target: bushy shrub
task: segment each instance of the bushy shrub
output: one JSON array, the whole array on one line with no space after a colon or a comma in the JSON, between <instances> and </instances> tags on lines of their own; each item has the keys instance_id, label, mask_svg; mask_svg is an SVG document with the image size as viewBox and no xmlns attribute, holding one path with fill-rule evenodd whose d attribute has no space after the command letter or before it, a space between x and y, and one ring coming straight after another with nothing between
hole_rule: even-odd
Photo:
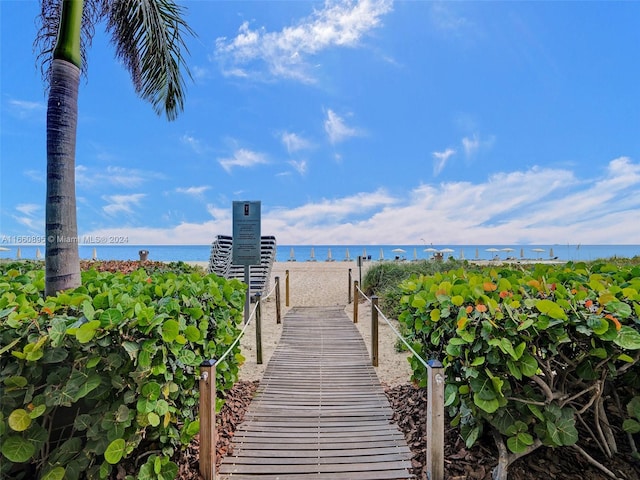
<instances>
[{"instance_id":1,"label":"bushy shrub","mask_svg":"<svg viewBox=\"0 0 640 480\"><path fill-rule=\"evenodd\" d=\"M408 279L401 284L403 312L399 318L409 332L415 349L424 358L441 359L446 369L445 403L455 426L459 425L467 444L471 447L487 430L493 434L500 453L500 462L493 478L505 478L508 464L543 445L552 447L575 446L579 440L578 423L591 432L589 440L598 446L605 455L611 456L617 452L614 430L621 429L625 420L628 432L640 424L640 406L631 402L640 389L640 267L622 268L606 264L588 265L581 263L558 266L538 265L529 269L489 268L477 273L461 269ZM427 381L422 363L412 358L415 381L424 386ZM629 405L627 418L621 405Z\"/></svg>"},{"instance_id":2,"label":"bushy shrub","mask_svg":"<svg viewBox=\"0 0 640 480\"><path fill-rule=\"evenodd\" d=\"M0 281L0 451L0 474L1 478L52 479L108 478L123 458L153 451L153 456L142 455L138 478L174 478L177 466L169 460L182 445L186 445L199 430L197 411L199 366L204 360L220 357L238 334L244 305L245 286L239 282L201 274L149 273L141 269L128 274L90 271L83 272L81 288L43 299L44 270L7 269ZM217 389L228 390L237 379L238 363L244 361L236 346L229 358L217 365Z\"/></svg>"}]
</instances>

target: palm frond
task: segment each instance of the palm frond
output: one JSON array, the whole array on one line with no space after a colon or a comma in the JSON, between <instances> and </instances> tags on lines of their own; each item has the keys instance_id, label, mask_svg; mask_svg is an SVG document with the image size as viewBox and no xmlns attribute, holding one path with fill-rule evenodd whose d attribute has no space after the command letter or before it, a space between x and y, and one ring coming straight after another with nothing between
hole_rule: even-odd
<instances>
[{"instance_id":1,"label":"palm frond","mask_svg":"<svg viewBox=\"0 0 640 480\"><path fill-rule=\"evenodd\" d=\"M39 27L34 43L34 47L40 67L43 78L48 87L51 74L51 63L59 29L63 0L41 0L41 9L37 20ZM88 57L87 53L91 45L95 30L95 25L104 19L109 9L109 0L84 0L81 40L82 72L86 78L88 63Z\"/></svg>"},{"instance_id":2,"label":"palm frond","mask_svg":"<svg viewBox=\"0 0 640 480\"><path fill-rule=\"evenodd\" d=\"M130 72L136 92L144 99L150 102L158 114L165 113L169 120L174 120L184 107L185 87L182 69L191 77L183 55L189 52L184 39L185 34L194 36L194 32L186 23L183 17L184 9L171 0L113 0L108 16L108 30L116 47L116 55Z\"/></svg>"}]
</instances>

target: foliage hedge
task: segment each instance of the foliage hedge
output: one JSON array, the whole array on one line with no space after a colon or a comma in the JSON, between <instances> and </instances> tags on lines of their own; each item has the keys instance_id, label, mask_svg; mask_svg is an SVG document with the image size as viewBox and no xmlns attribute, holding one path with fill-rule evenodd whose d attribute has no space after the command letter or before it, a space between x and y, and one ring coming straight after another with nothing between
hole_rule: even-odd
<instances>
[{"instance_id":1,"label":"foliage hedge","mask_svg":"<svg viewBox=\"0 0 640 480\"><path fill-rule=\"evenodd\" d=\"M454 425L458 425L469 447L486 433L491 433L500 451L500 461L493 478L505 478L509 463L541 446L574 448L586 455L578 443L595 445L605 457L618 453L619 432L628 431L631 451L635 451L634 435L640 431L640 267L615 265L608 263L558 265L537 265L530 267L503 266L470 271L460 268L428 275L414 276L401 282L400 321L418 353L424 358L442 360L446 374L445 403ZM426 385L425 367L413 357L413 379L422 386Z\"/></svg>"},{"instance_id":2,"label":"foliage hedge","mask_svg":"<svg viewBox=\"0 0 640 480\"><path fill-rule=\"evenodd\" d=\"M117 463L133 457L140 466L136 479L176 478L177 465L171 461L172 456L200 430L197 413L199 365L206 359L219 358L239 333L246 288L241 282L198 273L149 272L139 269L128 274L90 270L82 273L82 287L44 299L44 271L36 264L33 269L23 262L16 265L5 264L0 282L0 421L0 478L79 479L115 478ZM218 390L229 390L237 379L238 365L243 359L236 346L228 359L217 365Z\"/></svg>"}]
</instances>

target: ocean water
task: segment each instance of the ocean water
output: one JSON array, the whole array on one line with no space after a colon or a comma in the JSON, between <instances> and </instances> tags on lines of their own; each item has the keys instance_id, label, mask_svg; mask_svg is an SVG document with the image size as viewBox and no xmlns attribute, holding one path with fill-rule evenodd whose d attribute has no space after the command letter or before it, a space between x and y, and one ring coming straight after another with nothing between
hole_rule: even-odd
<instances>
[{"instance_id":1,"label":"ocean water","mask_svg":"<svg viewBox=\"0 0 640 480\"><path fill-rule=\"evenodd\" d=\"M355 261L358 256L363 256L371 260L418 259L427 259L433 256L434 252L425 250L432 249L442 252L445 259L451 256L458 258L489 260L497 256L502 259L509 257L517 259L545 259L556 258L566 261L587 261L604 258L617 257L629 258L640 255L640 245L555 245L440 245L431 247L424 245L278 245L276 261L281 262L292 261L343 261L347 259ZM80 245L80 258L91 259L95 256L98 260L138 260L140 250L148 250L148 260L163 261L209 261L211 245ZM0 258L17 258L20 248L20 258L27 259L43 258L45 247L34 245L1 245L10 250L0 250Z\"/></svg>"}]
</instances>

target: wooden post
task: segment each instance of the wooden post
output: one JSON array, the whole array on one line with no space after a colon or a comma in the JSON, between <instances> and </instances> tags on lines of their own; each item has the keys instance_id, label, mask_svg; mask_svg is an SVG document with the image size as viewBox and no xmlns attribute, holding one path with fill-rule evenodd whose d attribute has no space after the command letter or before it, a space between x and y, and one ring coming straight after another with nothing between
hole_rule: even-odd
<instances>
[{"instance_id":1,"label":"wooden post","mask_svg":"<svg viewBox=\"0 0 640 480\"><path fill-rule=\"evenodd\" d=\"M356 323L358 322L358 307L359 299L358 284L358 280L354 281L354 297L353 318L353 322Z\"/></svg>"},{"instance_id":2,"label":"wooden post","mask_svg":"<svg viewBox=\"0 0 640 480\"><path fill-rule=\"evenodd\" d=\"M276 310L276 322L277 324L281 324L281 308L280 289L280 285L279 276L275 276L275 284L276 282L275 288Z\"/></svg>"},{"instance_id":3,"label":"wooden post","mask_svg":"<svg viewBox=\"0 0 640 480\"><path fill-rule=\"evenodd\" d=\"M199 457L200 469L200 473L205 480L215 480L216 476L216 418L215 414L216 396L216 361L212 359L203 362L200 366L200 380L199 384L200 394L199 405L200 427L200 453Z\"/></svg>"},{"instance_id":4,"label":"wooden post","mask_svg":"<svg viewBox=\"0 0 640 480\"><path fill-rule=\"evenodd\" d=\"M377 368L378 364L378 312L377 308L378 304L378 297L374 295L371 298L372 303L371 322L371 335L372 347L371 351L372 365Z\"/></svg>"},{"instance_id":5,"label":"wooden post","mask_svg":"<svg viewBox=\"0 0 640 480\"><path fill-rule=\"evenodd\" d=\"M263 363L262 354L261 328L261 292L257 292L256 295L256 344L257 364L260 365Z\"/></svg>"},{"instance_id":6,"label":"wooden post","mask_svg":"<svg viewBox=\"0 0 640 480\"><path fill-rule=\"evenodd\" d=\"M428 480L444 480L444 400L445 378L443 364L437 360L431 360L427 362L428 366L427 371L428 375L427 382L427 425L426 436L427 440L426 463L426 472Z\"/></svg>"},{"instance_id":7,"label":"wooden post","mask_svg":"<svg viewBox=\"0 0 640 480\"><path fill-rule=\"evenodd\" d=\"M289 270L286 270L285 274L285 306L289 307L290 303L289 286Z\"/></svg>"},{"instance_id":8,"label":"wooden post","mask_svg":"<svg viewBox=\"0 0 640 480\"><path fill-rule=\"evenodd\" d=\"M250 266L245 264L244 269L244 280L247 286L245 301L244 314L244 323L247 324L249 320L250 312L251 293L250 272Z\"/></svg>"},{"instance_id":9,"label":"wooden post","mask_svg":"<svg viewBox=\"0 0 640 480\"><path fill-rule=\"evenodd\" d=\"M348 303L351 303L352 295L352 270L350 267L348 270Z\"/></svg>"}]
</instances>

